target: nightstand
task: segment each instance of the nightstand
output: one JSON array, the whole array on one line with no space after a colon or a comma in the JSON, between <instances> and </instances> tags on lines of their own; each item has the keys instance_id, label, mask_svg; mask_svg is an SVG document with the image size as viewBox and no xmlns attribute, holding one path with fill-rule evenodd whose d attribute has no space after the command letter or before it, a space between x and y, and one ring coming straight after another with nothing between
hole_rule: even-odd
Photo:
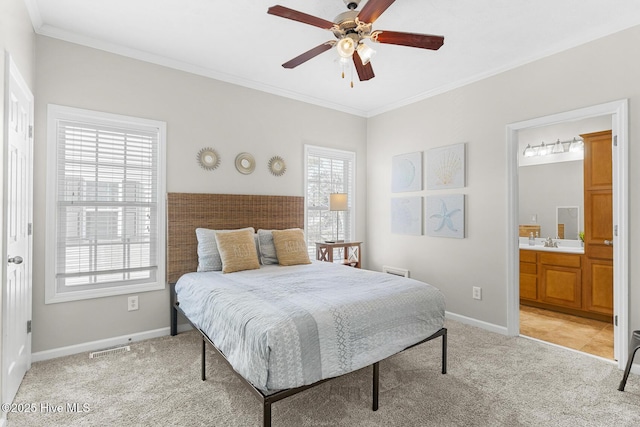
<instances>
[{"instance_id":1,"label":"nightstand","mask_svg":"<svg viewBox=\"0 0 640 427\"><path fill-rule=\"evenodd\" d=\"M361 246L362 242L356 241L344 241L342 242L316 242L316 259L320 261L331 262L337 262L357 268L361 268ZM342 249L343 257L334 261L334 249Z\"/></svg>"}]
</instances>

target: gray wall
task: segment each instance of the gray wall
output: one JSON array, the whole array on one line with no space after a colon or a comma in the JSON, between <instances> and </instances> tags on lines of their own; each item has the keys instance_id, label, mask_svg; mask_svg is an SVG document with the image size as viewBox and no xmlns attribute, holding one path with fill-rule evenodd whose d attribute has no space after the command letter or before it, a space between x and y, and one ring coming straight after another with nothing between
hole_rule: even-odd
<instances>
[{"instance_id":1,"label":"gray wall","mask_svg":"<svg viewBox=\"0 0 640 427\"><path fill-rule=\"evenodd\" d=\"M503 327L507 326L507 288L517 284L509 283L507 269L508 177L505 129L508 124L621 99L628 98L630 107L630 183L638 182L640 178L640 154L633 136L640 134L640 118L635 110L640 102L640 56L631 54L640 43L640 26L589 43L422 101L375 117L368 120L368 183L370 190L367 200L367 259L369 268L380 270L383 264L409 268L413 277L426 281L440 288L446 296L448 311ZM420 195L462 193L467 195L467 237L463 240L429 237L395 235L390 233L390 169L392 156L460 142L467 142L467 188L443 192L423 191ZM640 264L633 262L639 255L640 227L630 222L630 301L640 301ZM630 194L630 219L640 216L640 195L632 190ZM640 307L630 304L630 330L640 329ZM484 296L480 301L472 299L472 286L482 286Z\"/></svg>"},{"instance_id":2,"label":"gray wall","mask_svg":"<svg viewBox=\"0 0 640 427\"><path fill-rule=\"evenodd\" d=\"M35 260L33 302L33 352L169 327L169 289L139 294L139 311L127 312L127 295L44 305L44 273L46 107L50 103L167 121L167 191L172 192L199 192L244 194L303 195L303 144L308 143L357 152L357 204L365 207L366 185L366 119L171 69L38 35L37 42L36 103L34 253ZM221 165L214 171L205 171L196 164L196 155L200 149L209 146L215 148L221 156ZM234 168L234 157L242 151L253 153L257 164L255 173L241 176ZM267 171L267 162L273 155L280 155L286 162L288 171L281 177L275 177ZM356 239L364 239L365 223L364 208L357 212Z\"/></svg>"}]
</instances>

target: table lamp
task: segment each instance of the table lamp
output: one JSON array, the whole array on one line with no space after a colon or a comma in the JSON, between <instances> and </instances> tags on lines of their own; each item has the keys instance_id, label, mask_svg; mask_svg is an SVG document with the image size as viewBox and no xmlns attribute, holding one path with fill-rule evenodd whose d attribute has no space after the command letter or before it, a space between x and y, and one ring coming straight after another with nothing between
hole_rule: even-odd
<instances>
[{"instance_id":1,"label":"table lamp","mask_svg":"<svg viewBox=\"0 0 640 427\"><path fill-rule=\"evenodd\" d=\"M336 233L336 238L334 242L341 242L344 240L339 240L339 211L346 211L348 208L348 195L345 193L332 193L329 197L329 211L336 211L336 220L337 224ZM332 243L331 241L327 243Z\"/></svg>"}]
</instances>

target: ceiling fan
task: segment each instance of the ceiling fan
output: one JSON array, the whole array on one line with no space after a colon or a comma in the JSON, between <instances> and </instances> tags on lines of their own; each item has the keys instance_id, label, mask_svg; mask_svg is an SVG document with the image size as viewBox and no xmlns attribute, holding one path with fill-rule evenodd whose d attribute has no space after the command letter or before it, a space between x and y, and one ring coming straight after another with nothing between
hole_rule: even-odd
<instances>
[{"instance_id":1,"label":"ceiling fan","mask_svg":"<svg viewBox=\"0 0 640 427\"><path fill-rule=\"evenodd\" d=\"M375 77L370 60L375 51L365 44L364 40L368 39L378 43L400 45L425 49L438 50L443 44L444 36L381 30L372 30L372 24L396 0L368 0L360 12L354 10L359 6L360 0L343 0L349 10L338 15L333 22L279 5L273 6L268 9L267 13L332 31L337 40L330 40L305 52L281 65L285 68L292 69L328 50L335 46L342 60L347 61L351 56L360 81L366 81Z\"/></svg>"}]
</instances>

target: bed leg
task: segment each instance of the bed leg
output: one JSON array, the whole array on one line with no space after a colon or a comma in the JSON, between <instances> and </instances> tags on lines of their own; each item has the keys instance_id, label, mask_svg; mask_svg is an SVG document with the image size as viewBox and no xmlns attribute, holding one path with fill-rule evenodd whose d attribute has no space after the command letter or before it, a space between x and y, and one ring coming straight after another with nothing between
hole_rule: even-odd
<instances>
[{"instance_id":1,"label":"bed leg","mask_svg":"<svg viewBox=\"0 0 640 427\"><path fill-rule=\"evenodd\" d=\"M170 331L171 336L173 336L177 335L177 311L175 307L171 307L171 318L170 322L171 322L170 328L171 332Z\"/></svg>"},{"instance_id":2,"label":"bed leg","mask_svg":"<svg viewBox=\"0 0 640 427\"><path fill-rule=\"evenodd\" d=\"M379 362L373 363L373 399L372 410L377 411L379 407Z\"/></svg>"},{"instance_id":3,"label":"bed leg","mask_svg":"<svg viewBox=\"0 0 640 427\"><path fill-rule=\"evenodd\" d=\"M263 427L271 427L271 403L265 403L267 402L263 403Z\"/></svg>"},{"instance_id":4,"label":"bed leg","mask_svg":"<svg viewBox=\"0 0 640 427\"><path fill-rule=\"evenodd\" d=\"M176 300L175 283L170 283L170 330L171 336L177 335L177 310L175 306Z\"/></svg>"},{"instance_id":5,"label":"bed leg","mask_svg":"<svg viewBox=\"0 0 640 427\"><path fill-rule=\"evenodd\" d=\"M447 331L445 328L442 337L442 374L446 374L447 372Z\"/></svg>"},{"instance_id":6,"label":"bed leg","mask_svg":"<svg viewBox=\"0 0 640 427\"><path fill-rule=\"evenodd\" d=\"M204 337L202 340L202 346L201 365L201 377L202 381L206 381L206 372L205 368L206 362L205 364L206 344Z\"/></svg>"}]
</instances>

